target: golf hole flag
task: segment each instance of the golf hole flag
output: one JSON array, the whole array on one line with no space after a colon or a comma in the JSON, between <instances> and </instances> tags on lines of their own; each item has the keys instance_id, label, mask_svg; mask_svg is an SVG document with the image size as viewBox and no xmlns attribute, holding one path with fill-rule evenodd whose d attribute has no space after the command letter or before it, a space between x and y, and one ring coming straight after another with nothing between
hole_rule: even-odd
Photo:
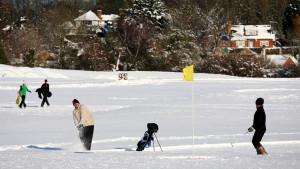
<instances>
[{"instance_id":1,"label":"golf hole flag","mask_svg":"<svg viewBox=\"0 0 300 169\"><path fill-rule=\"evenodd\" d=\"M184 76L183 80L188 81L195 81L193 80L193 76L194 66L192 65L190 66L189 66L183 69L183 74Z\"/></svg>"}]
</instances>

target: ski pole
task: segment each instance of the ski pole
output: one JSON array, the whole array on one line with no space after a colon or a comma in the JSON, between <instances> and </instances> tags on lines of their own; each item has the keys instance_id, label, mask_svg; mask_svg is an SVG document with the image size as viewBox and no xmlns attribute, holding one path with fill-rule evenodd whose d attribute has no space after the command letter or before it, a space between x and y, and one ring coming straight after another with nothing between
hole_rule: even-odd
<instances>
[{"instance_id":1,"label":"ski pole","mask_svg":"<svg viewBox=\"0 0 300 169\"><path fill-rule=\"evenodd\" d=\"M163 151L157 138L156 134L154 132L154 134L159 145L162 152L163 152Z\"/></svg>"},{"instance_id":2,"label":"ski pole","mask_svg":"<svg viewBox=\"0 0 300 169\"><path fill-rule=\"evenodd\" d=\"M249 132L248 130L244 135L248 134ZM240 138L239 138L234 142L236 143ZM233 148L233 143L231 141L231 145Z\"/></svg>"}]
</instances>

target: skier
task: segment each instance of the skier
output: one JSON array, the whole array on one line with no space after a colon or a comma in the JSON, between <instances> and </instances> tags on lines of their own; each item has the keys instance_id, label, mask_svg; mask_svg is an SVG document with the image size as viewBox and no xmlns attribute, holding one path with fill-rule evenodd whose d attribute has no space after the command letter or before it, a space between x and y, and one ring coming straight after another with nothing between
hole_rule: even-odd
<instances>
[{"instance_id":1,"label":"skier","mask_svg":"<svg viewBox=\"0 0 300 169\"><path fill-rule=\"evenodd\" d=\"M52 96L50 94L51 92L49 90L49 85L47 79L45 79L45 83L42 85L40 89L42 92L41 92L43 96L43 101L42 99L41 107L43 107L46 101L47 106L51 106L50 105L47 98L48 97ZM39 96L41 99L41 96L39 92Z\"/></svg>"},{"instance_id":2,"label":"skier","mask_svg":"<svg viewBox=\"0 0 300 169\"><path fill-rule=\"evenodd\" d=\"M23 104L25 109L26 108L25 99L26 99L26 95L27 91L31 93L31 91L27 88L26 83L24 80L23 85L20 86L20 90L19 93L22 99L21 104L20 102L19 106L21 109Z\"/></svg>"},{"instance_id":3,"label":"skier","mask_svg":"<svg viewBox=\"0 0 300 169\"><path fill-rule=\"evenodd\" d=\"M264 99L262 98L258 98L255 103L256 103L256 107L257 109L254 115L253 125L247 130L251 133L254 129L255 130L254 137L253 135L252 143L257 152L258 155L266 155L268 154L260 143L260 142L262 139L266 130L266 115L263 107L264 101Z\"/></svg>"},{"instance_id":4,"label":"skier","mask_svg":"<svg viewBox=\"0 0 300 169\"><path fill-rule=\"evenodd\" d=\"M143 151L146 146L149 147L151 147L151 141L153 141L153 133L156 133L158 130L158 125L154 123L148 123L147 126L148 129L144 134L143 138L138 142L136 151Z\"/></svg>"},{"instance_id":5,"label":"skier","mask_svg":"<svg viewBox=\"0 0 300 169\"><path fill-rule=\"evenodd\" d=\"M94 128L94 120L92 115L88 108L84 105L79 103L80 102L76 99L75 98L72 102L75 108L73 111L73 117L75 125L77 128L79 132L79 137L83 145L86 150L90 150L93 136Z\"/></svg>"}]
</instances>

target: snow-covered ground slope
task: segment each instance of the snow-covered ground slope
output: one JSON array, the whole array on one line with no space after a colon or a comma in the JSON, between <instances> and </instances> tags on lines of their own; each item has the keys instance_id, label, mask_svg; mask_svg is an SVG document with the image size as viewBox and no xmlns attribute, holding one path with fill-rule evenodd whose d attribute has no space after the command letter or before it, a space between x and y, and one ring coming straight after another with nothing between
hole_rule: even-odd
<instances>
[{"instance_id":1,"label":"snow-covered ground slope","mask_svg":"<svg viewBox=\"0 0 300 169\"><path fill-rule=\"evenodd\" d=\"M128 72L128 80L118 81L118 72L96 72L34 68L15 67L0 65L0 168L138 168L209 168L273 168L299 168L300 153L300 79L285 78L271 79L230 77L232 76L205 74L194 74L195 82L184 82L182 73L158 72ZM73 107L71 102L75 98L91 110L95 120L95 130L91 152L83 151L77 136L78 132L74 126L72 114ZM262 96L265 100L264 108L267 116L267 131L262 142L269 155L265 156L257 156L256 152L251 143L253 132L244 135L252 124L255 107L255 99ZM156 135L163 151L162 153L156 140L155 150L151 147L142 152L135 152L136 145L146 131L148 122L156 122L159 126L159 130ZM49 99L50 107L40 108L41 101L35 90L41 86L46 77L53 95ZM26 102L28 107L24 109L19 109L15 103L18 90L24 79L32 93L27 94ZM192 91L194 91L195 127L195 154L193 159L192 132L193 127L192 110Z\"/></svg>"}]
</instances>

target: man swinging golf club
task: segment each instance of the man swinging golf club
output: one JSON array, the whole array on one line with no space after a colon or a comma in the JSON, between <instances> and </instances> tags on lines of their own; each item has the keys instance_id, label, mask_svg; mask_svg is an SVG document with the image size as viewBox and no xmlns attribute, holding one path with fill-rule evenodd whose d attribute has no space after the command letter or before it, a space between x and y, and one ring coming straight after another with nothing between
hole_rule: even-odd
<instances>
[{"instance_id":1,"label":"man swinging golf club","mask_svg":"<svg viewBox=\"0 0 300 169\"><path fill-rule=\"evenodd\" d=\"M89 109L84 105L79 103L80 102L76 99L75 98L72 102L75 109L73 111L73 117L75 125L77 128L79 132L79 137L83 145L83 146L86 150L90 150L91 148L92 141L94 129L94 120L92 115Z\"/></svg>"}]
</instances>

